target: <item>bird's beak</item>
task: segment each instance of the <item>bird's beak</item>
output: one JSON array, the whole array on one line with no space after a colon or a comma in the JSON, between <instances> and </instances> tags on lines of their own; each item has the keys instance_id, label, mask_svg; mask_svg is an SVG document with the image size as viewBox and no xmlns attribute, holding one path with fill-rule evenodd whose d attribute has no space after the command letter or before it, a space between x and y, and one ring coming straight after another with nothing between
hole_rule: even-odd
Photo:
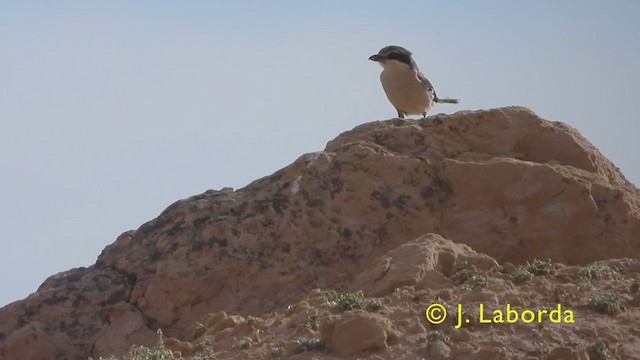
<instances>
[{"instance_id":1,"label":"bird's beak","mask_svg":"<svg viewBox=\"0 0 640 360\"><path fill-rule=\"evenodd\" d=\"M370 55L369 60L373 61L377 61L376 62L381 60L381 56L377 54L371 56Z\"/></svg>"}]
</instances>

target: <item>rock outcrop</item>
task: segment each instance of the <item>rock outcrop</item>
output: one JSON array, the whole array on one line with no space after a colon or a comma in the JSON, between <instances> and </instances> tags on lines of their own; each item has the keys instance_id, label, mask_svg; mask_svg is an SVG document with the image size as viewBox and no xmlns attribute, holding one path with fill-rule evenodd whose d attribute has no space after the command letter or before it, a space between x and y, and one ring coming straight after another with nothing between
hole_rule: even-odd
<instances>
[{"instance_id":1,"label":"rock outcrop","mask_svg":"<svg viewBox=\"0 0 640 360\"><path fill-rule=\"evenodd\" d=\"M187 355L208 344L223 352L221 358L268 358L274 344L281 344L285 355L303 359L307 353L293 349L293 338L304 336L321 338L324 358L339 358L362 353L374 358L393 351L397 358L431 358L488 359L511 358L510 352L485 341L486 348L468 345L482 330L456 330L437 339L428 335L430 325L424 320L424 305L437 299L502 306L506 301L534 307L551 292L577 307L576 292L566 281L578 279L573 268L599 260L640 257L640 193L599 151L570 126L541 119L527 108L508 108L433 116L423 120L392 120L361 125L329 142L324 151L304 155L287 167L238 190L210 191L173 203L155 219L122 235L101 253L94 266L72 270L49 277L33 295L0 309L0 359L80 359L124 353L133 343L151 346L157 342L156 329L162 329L167 343ZM567 265L560 285L539 280L519 293L514 285L515 267L537 259L550 259L551 263ZM321 308L325 298L321 290L363 291L365 296L383 299L383 307L375 312L359 309L342 312ZM571 359L587 355L587 346L573 347L556 343L551 352ZM585 330L576 336L565 323L550 329L560 336L604 337L602 330ZM517 324L496 333L495 343L530 330L527 324ZM461 284L477 275L497 274L497 278L472 289L459 289ZM637 260L621 260L616 263L633 273L640 270ZM638 343L628 343L619 353L640 355ZM245 339L252 351L240 356L239 339ZM324 316L317 326L307 323L316 316ZM633 298L636 292L627 292L633 307Z\"/></svg>"}]
</instances>

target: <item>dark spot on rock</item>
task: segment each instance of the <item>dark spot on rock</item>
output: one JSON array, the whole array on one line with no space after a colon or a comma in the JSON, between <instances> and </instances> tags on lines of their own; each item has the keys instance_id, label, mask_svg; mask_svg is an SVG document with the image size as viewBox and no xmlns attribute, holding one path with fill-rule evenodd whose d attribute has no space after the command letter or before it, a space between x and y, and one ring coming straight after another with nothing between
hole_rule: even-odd
<instances>
[{"instance_id":1,"label":"dark spot on rock","mask_svg":"<svg viewBox=\"0 0 640 360\"><path fill-rule=\"evenodd\" d=\"M259 201L256 205L255 209L257 212L262 214L263 213L271 209L270 202L271 201ZM245 219L253 216L253 214L244 214L246 215L242 218Z\"/></svg>"},{"instance_id":2,"label":"dark spot on rock","mask_svg":"<svg viewBox=\"0 0 640 360\"><path fill-rule=\"evenodd\" d=\"M81 308L87 304L89 303L89 299L85 296L82 294L78 294L80 295L77 295L73 302L73 306L76 308Z\"/></svg>"},{"instance_id":3,"label":"dark spot on rock","mask_svg":"<svg viewBox=\"0 0 640 360\"><path fill-rule=\"evenodd\" d=\"M393 205L399 210L406 210L408 207L408 203L411 198L409 195L404 194L399 196L393 201Z\"/></svg>"},{"instance_id":4,"label":"dark spot on rock","mask_svg":"<svg viewBox=\"0 0 640 360\"><path fill-rule=\"evenodd\" d=\"M126 280L129 285L134 285L137 281L137 275L134 273L126 273L125 276L126 276Z\"/></svg>"},{"instance_id":5,"label":"dark spot on rock","mask_svg":"<svg viewBox=\"0 0 640 360\"><path fill-rule=\"evenodd\" d=\"M111 286L112 282L112 278L104 274L100 274L102 275L95 276L95 278L93 279L95 287L100 291L104 291L108 289Z\"/></svg>"},{"instance_id":6,"label":"dark spot on rock","mask_svg":"<svg viewBox=\"0 0 640 360\"><path fill-rule=\"evenodd\" d=\"M333 263L333 259L329 256L328 256L322 251L319 249L315 248L310 250L311 252L311 256L314 260L315 263L322 266L331 266Z\"/></svg>"},{"instance_id":7,"label":"dark spot on rock","mask_svg":"<svg viewBox=\"0 0 640 360\"><path fill-rule=\"evenodd\" d=\"M440 203L441 203L450 199L454 194L454 193L449 181L436 177L432 182L430 186L422 188L420 193L426 202L430 202L435 196Z\"/></svg>"},{"instance_id":8,"label":"dark spot on rock","mask_svg":"<svg viewBox=\"0 0 640 360\"><path fill-rule=\"evenodd\" d=\"M460 134L460 129L457 128L457 127L450 125L449 124L448 129L455 134Z\"/></svg>"},{"instance_id":9,"label":"dark spot on rock","mask_svg":"<svg viewBox=\"0 0 640 360\"><path fill-rule=\"evenodd\" d=\"M239 253L241 253L245 255L249 255L250 251L245 245L237 245L236 249L237 249Z\"/></svg>"},{"instance_id":10,"label":"dark spot on rock","mask_svg":"<svg viewBox=\"0 0 640 360\"><path fill-rule=\"evenodd\" d=\"M308 198L307 201L306 205L310 207L317 207L324 206L324 202L319 198Z\"/></svg>"},{"instance_id":11,"label":"dark spot on rock","mask_svg":"<svg viewBox=\"0 0 640 360\"><path fill-rule=\"evenodd\" d=\"M388 240L389 236L387 229L383 227L379 227L381 228L378 228L377 233L378 238L376 240L375 245L379 245L378 246L382 245Z\"/></svg>"},{"instance_id":12,"label":"dark spot on rock","mask_svg":"<svg viewBox=\"0 0 640 360\"><path fill-rule=\"evenodd\" d=\"M387 209L391 206L391 202L389 199L387 194L377 190L374 190L370 195L372 199L378 200L383 208Z\"/></svg>"},{"instance_id":13,"label":"dark spot on rock","mask_svg":"<svg viewBox=\"0 0 640 360\"><path fill-rule=\"evenodd\" d=\"M206 217L202 217L194 220L193 222L193 226L196 228L199 228L205 225L207 222L209 218L207 215Z\"/></svg>"},{"instance_id":14,"label":"dark spot on rock","mask_svg":"<svg viewBox=\"0 0 640 360\"><path fill-rule=\"evenodd\" d=\"M432 117L432 123L436 125L440 125L444 124L444 119L440 117Z\"/></svg>"},{"instance_id":15,"label":"dark spot on rock","mask_svg":"<svg viewBox=\"0 0 640 360\"><path fill-rule=\"evenodd\" d=\"M440 191L447 198L454 195L454 193L449 181L441 178L437 177L432 185L436 186Z\"/></svg>"},{"instance_id":16,"label":"dark spot on rock","mask_svg":"<svg viewBox=\"0 0 640 360\"><path fill-rule=\"evenodd\" d=\"M339 227L339 232L341 236L345 238L350 240L352 236L352 231L348 228L340 229Z\"/></svg>"},{"instance_id":17,"label":"dark spot on rock","mask_svg":"<svg viewBox=\"0 0 640 360\"><path fill-rule=\"evenodd\" d=\"M208 242L209 242L210 246L213 246L213 244L217 244L220 247L227 247L228 245L228 240L225 238L219 238L214 237L210 238Z\"/></svg>"},{"instance_id":18,"label":"dark spot on rock","mask_svg":"<svg viewBox=\"0 0 640 360\"><path fill-rule=\"evenodd\" d=\"M124 289L120 289L116 291L115 291L106 299L106 303L108 304L112 304L125 300L127 296L128 298L128 293L129 292Z\"/></svg>"},{"instance_id":19,"label":"dark spot on rock","mask_svg":"<svg viewBox=\"0 0 640 360\"><path fill-rule=\"evenodd\" d=\"M26 325L27 323L26 319L24 318L26 317L20 317L17 322L17 328L20 328Z\"/></svg>"},{"instance_id":20,"label":"dark spot on rock","mask_svg":"<svg viewBox=\"0 0 640 360\"><path fill-rule=\"evenodd\" d=\"M257 201L257 207L256 211L260 213L268 212L272 208L277 214L282 214L284 210L288 207L288 203L289 199L284 195L276 194L273 198L264 200Z\"/></svg>"},{"instance_id":21,"label":"dark spot on rock","mask_svg":"<svg viewBox=\"0 0 640 360\"><path fill-rule=\"evenodd\" d=\"M514 216L511 216L509 219L510 224L515 225L517 225L518 222L518 218Z\"/></svg>"},{"instance_id":22,"label":"dark spot on rock","mask_svg":"<svg viewBox=\"0 0 640 360\"><path fill-rule=\"evenodd\" d=\"M165 232L171 236L175 236L180 234L186 230L186 228L184 225L184 221L182 221L180 222L175 224Z\"/></svg>"},{"instance_id":23,"label":"dark spot on rock","mask_svg":"<svg viewBox=\"0 0 640 360\"><path fill-rule=\"evenodd\" d=\"M427 200L431 199L434 195L435 194L435 190L433 187L429 186L423 188L420 193L422 197L426 200Z\"/></svg>"},{"instance_id":24,"label":"dark spot on rock","mask_svg":"<svg viewBox=\"0 0 640 360\"><path fill-rule=\"evenodd\" d=\"M353 253L344 253L341 255L345 258L349 259L350 261L355 263L359 258L359 256L357 254Z\"/></svg>"},{"instance_id":25,"label":"dark spot on rock","mask_svg":"<svg viewBox=\"0 0 640 360\"><path fill-rule=\"evenodd\" d=\"M332 199L334 198L335 194L341 191L342 191L344 184L339 178L332 178L330 182L330 194Z\"/></svg>"},{"instance_id":26,"label":"dark spot on rock","mask_svg":"<svg viewBox=\"0 0 640 360\"><path fill-rule=\"evenodd\" d=\"M154 248L149 255L148 258L150 262L156 262L161 259L162 255L162 253L156 248Z\"/></svg>"},{"instance_id":27,"label":"dark spot on rock","mask_svg":"<svg viewBox=\"0 0 640 360\"><path fill-rule=\"evenodd\" d=\"M204 248L204 242L199 240L200 239L194 239L191 243L191 250L195 252L196 251L202 251Z\"/></svg>"},{"instance_id":28,"label":"dark spot on rock","mask_svg":"<svg viewBox=\"0 0 640 360\"><path fill-rule=\"evenodd\" d=\"M43 304L50 306L54 305L58 305L65 302L68 298L69 297L67 297L55 295L51 297L44 300L43 299Z\"/></svg>"},{"instance_id":29,"label":"dark spot on rock","mask_svg":"<svg viewBox=\"0 0 640 360\"><path fill-rule=\"evenodd\" d=\"M373 139L376 144L383 145L387 142L389 137L388 133L384 132L378 132L373 135Z\"/></svg>"},{"instance_id":30,"label":"dark spot on rock","mask_svg":"<svg viewBox=\"0 0 640 360\"><path fill-rule=\"evenodd\" d=\"M273 200L273 207L275 211L279 214L282 214L284 209L285 210L288 206L288 201L289 201L287 197L283 195L277 195Z\"/></svg>"},{"instance_id":31,"label":"dark spot on rock","mask_svg":"<svg viewBox=\"0 0 640 360\"><path fill-rule=\"evenodd\" d=\"M289 213L290 217L294 218L298 218L300 215L301 211L296 210L294 209L295 210L290 210ZM298 205L297 202L296 204Z\"/></svg>"}]
</instances>

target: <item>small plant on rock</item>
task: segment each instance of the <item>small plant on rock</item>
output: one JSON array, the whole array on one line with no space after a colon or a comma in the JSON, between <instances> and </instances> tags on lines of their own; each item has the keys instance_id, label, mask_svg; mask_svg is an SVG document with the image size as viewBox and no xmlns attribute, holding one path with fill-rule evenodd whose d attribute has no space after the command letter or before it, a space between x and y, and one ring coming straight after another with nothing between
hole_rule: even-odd
<instances>
[{"instance_id":1,"label":"small plant on rock","mask_svg":"<svg viewBox=\"0 0 640 360\"><path fill-rule=\"evenodd\" d=\"M330 307L339 309L345 311L355 309L363 309L371 311L375 311L381 307L381 302L377 299L366 299L362 292L362 291L342 293L338 293L334 291L330 291L325 294L325 302Z\"/></svg>"},{"instance_id":2,"label":"small plant on rock","mask_svg":"<svg viewBox=\"0 0 640 360\"><path fill-rule=\"evenodd\" d=\"M602 314L613 315L625 310L624 306L620 302L617 296L611 293L606 294L598 295L593 298L587 303L587 307L588 307L597 312Z\"/></svg>"},{"instance_id":3,"label":"small plant on rock","mask_svg":"<svg viewBox=\"0 0 640 360\"><path fill-rule=\"evenodd\" d=\"M607 265L593 264L583 268L580 272L580 277L587 281L591 281L595 279L599 279L606 276L610 276L614 278L621 278L621 273L625 270L621 267L613 268Z\"/></svg>"},{"instance_id":4,"label":"small plant on rock","mask_svg":"<svg viewBox=\"0 0 640 360\"><path fill-rule=\"evenodd\" d=\"M487 284L487 280L486 276L482 275L474 275L467 279L462 286L465 290L470 290L477 287L485 287Z\"/></svg>"},{"instance_id":5,"label":"small plant on rock","mask_svg":"<svg viewBox=\"0 0 640 360\"><path fill-rule=\"evenodd\" d=\"M302 337L297 339L296 340L296 348L293 353L299 353L309 351L316 351L321 352L325 350L325 346L320 339Z\"/></svg>"},{"instance_id":6,"label":"small plant on rock","mask_svg":"<svg viewBox=\"0 0 640 360\"><path fill-rule=\"evenodd\" d=\"M272 360L273 359L280 359L284 357L285 353L285 351L283 347L281 346L277 346L279 347L275 347L271 348L271 352L270 352Z\"/></svg>"},{"instance_id":7,"label":"small plant on rock","mask_svg":"<svg viewBox=\"0 0 640 360\"><path fill-rule=\"evenodd\" d=\"M598 340L587 348L590 358L598 360L607 360L611 359L611 353L606 343L602 340Z\"/></svg>"},{"instance_id":8,"label":"small plant on rock","mask_svg":"<svg viewBox=\"0 0 640 360\"><path fill-rule=\"evenodd\" d=\"M530 356L535 357L539 359L546 359L549 351L543 344L536 342L535 342L533 346L527 350L527 356Z\"/></svg>"},{"instance_id":9,"label":"small plant on rock","mask_svg":"<svg viewBox=\"0 0 640 360\"><path fill-rule=\"evenodd\" d=\"M535 276L546 275L555 273L556 269L549 259L545 261L535 259L531 262L527 262L524 268Z\"/></svg>"},{"instance_id":10,"label":"small plant on rock","mask_svg":"<svg viewBox=\"0 0 640 360\"><path fill-rule=\"evenodd\" d=\"M437 331L432 331L427 334L427 341L429 345L437 341L440 341L448 345L450 345L451 341L450 337L448 336L443 332L439 330L435 330Z\"/></svg>"},{"instance_id":11,"label":"small plant on rock","mask_svg":"<svg viewBox=\"0 0 640 360\"><path fill-rule=\"evenodd\" d=\"M162 346L156 349L152 349L142 346L133 345L130 349L128 354L124 356L121 360L174 360L176 359L171 351L167 349ZM107 358L100 357L99 360L120 360L114 356L111 356ZM93 360L90 357L89 360Z\"/></svg>"},{"instance_id":12,"label":"small plant on rock","mask_svg":"<svg viewBox=\"0 0 640 360\"><path fill-rule=\"evenodd\" d=\"M521 284L530 280L534 277L534 275L526 269L522 267L521 267L515 272L514 277L514 282L517 284Z\"/></svg>"},{"instance_id":13,"label":"small plant on rock","mask_svg":"<svg viewBox=\"0 0 640 360\"><path fill-rule=\"evenodd\" d=\"M319 315L316 311L315 313L308 316L306 321L305 322L305 326L310 329L315 331L319 329Z\"/></svg>"},{"instance_id":14,"label":"small plant on rock","mask_svg":"<svg viewBox=\"0 0 640 360\"><path fill-rule=\"evenodd\" d=\"M250 338L244 338L237 341L233 344L232 349L247 349L254 345L254 341Z\"/></svg>"}]
</instances>

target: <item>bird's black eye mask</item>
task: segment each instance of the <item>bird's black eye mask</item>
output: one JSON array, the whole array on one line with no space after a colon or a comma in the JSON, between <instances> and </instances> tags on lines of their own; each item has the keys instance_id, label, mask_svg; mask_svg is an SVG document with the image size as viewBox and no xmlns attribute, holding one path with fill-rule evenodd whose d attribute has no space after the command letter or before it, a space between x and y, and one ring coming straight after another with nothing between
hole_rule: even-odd
<instances>
[{"instance_id":1,"label":"bird's black eye mask","mask_svg":"<svg viewBox=\"0 0 640 360\"><path fill-rule=\"evenodd\" d=\"M410 66L411 67L413 67L411 59L411 55L396 52L392 52L388 54L385 57L390 60L395 60L406 64Z\"/></svg>"}]
</instances>

